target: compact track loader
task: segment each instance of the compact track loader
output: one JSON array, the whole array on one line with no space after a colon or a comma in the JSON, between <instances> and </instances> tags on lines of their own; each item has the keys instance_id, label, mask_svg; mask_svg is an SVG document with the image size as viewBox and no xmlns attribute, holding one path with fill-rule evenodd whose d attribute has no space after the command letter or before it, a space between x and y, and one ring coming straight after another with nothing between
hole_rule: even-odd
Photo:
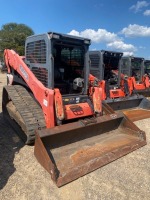
<instances>
[{"instance_id":1,"label":"compact track loader","mask_svg":"<svg viewBox=\"0 0 150 200\"><path fill-rule=\"evenodd\" d=\"M3 88L3 112L4 118L8 121L27 144L29 144L35 141L35 156L40 163L50 174L52 179L59 187L76 179L116 159L141 147L146 144L146 140L145 133L137 127L121 112L114 112L106 103L101 101L102 91L97 82L97 78L89 74L89 54L88 50L90 43L89 39L82 38L51 32L45 34L29 36L26 40L25 49L25 61L17 54L12 50L6 49L4 53L5 63L8 69L8 85Z\"/></svg>"},{"instance_id":2,"label":"compact track loader","mask_svg":"<svg viewBox=\"0 0 150 200\"><path fill-rule=\"evenodd\" d=\"M102 99L114 110L122 110L132 121L136 121L142 119L150 117L150 101L138 92L142 90L148 91L147 89L145 90L145 82L141 82L136 80L145 80L146 76L142 76L144 69L144 59L140 58L130 57L122 57L123 53L119 52L106 51L102 50L103 51L90 51L90 59L91 63L90 68L90 73L98 78L99 86L102 90ZM140 70L139 74L137 78L136 71L136 65L138 65Z\"/></svg>"},{"instance_id":3,"label":"compact track loader","mask_svg":"<svg viewBox=\"0 0 150 200\"><path fill-rule=\"evenodd\" d=\"M135 121L141 119L148 118L150 117L149 114L150 106L149 104L150 102L148 97L150 97L150 79L148 71L149 62L144 60L144 58L137 57L133 57L129 56L130 57L122 57L122 64L121 73L126 74L126 75L128 78L128 86L131 94L134 95L140 95L137 97L141 97L141 101L139 101L139 104L138 109L132 110L134 111L128 110L127 110L123 112L133 120L131 121Z\"/></svg>"},{"instance_id":4,"label":"compact track loader","mask_svg":"<svg viewBox=\"0 0 150 200\"><path fill-rule=\"evenodd\" d=\"M148 61L146 62L145 63L144 58L137 57L133 57L129 56L130 57L122 57L122 64L121 73L126 74L129 78L129 87L130 93L132 93L137 94L135 93L141 94L146 97L149 97L150 95L150 83L148 71Z\"/></svg>"}]
</instances>

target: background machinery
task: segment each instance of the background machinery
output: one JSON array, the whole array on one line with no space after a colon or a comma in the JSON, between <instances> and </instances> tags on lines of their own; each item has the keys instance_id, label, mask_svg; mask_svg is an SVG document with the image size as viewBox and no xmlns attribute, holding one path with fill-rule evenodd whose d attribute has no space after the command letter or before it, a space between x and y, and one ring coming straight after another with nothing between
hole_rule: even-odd
<instances>
[{"instance_id":1,"label":"background machinery","mask_svg":"<svg viewBox=\"0 0 150 200\"><path fill-rule=\"evenodd\" d=\"M145 63L144 58L137 57L133 57L129 56L130 57L122 57L122 64L121 73L126 74L129 78L129 87L130 93L132 93L137 94L135 93L141 94L144 96L150 96L150 90L149 86L150 86L149 80L149 76L147 72L148 72L148 62L146 62Z\"/></svg>"},{"instance_id":2,"label":"background machinery","mask_svg":"<svg viewBox=\"0 0 150 200\"><path fill-rule=\"evenodd\" d=\"M8 77L8 85L3 88L3 100L2 105L4 118L8 121L27 144L31 144L35 139L35 155L37 159L41 164L50 174L52 179L59 187L88 173L146 144L146 140L145 133L138 128L126 117L120 112L115 113L104 101L102 105L102 90L99 86L95 77L89 74L89 54L88 50L90 43L90 39L81 38L53 32L49 32L45 34L31 36L26 39L25 50L25 60L14 51L6 49L4 53L5 63L8 70L7 79Z\"/></svg>"},{"instance_id":3,"label":"background machinery","mask_svg":"<svg viewBox=\"0 0 150 200\"><path fill-rule=\"evenodd\" d=\"M90 61L91 59L90 73L96 77L102 82L100 83L103 90L103 100L112 99L121 97L125 97L126 93L124 86L121 82L120 72L121 64L121 60L123 53L119 52L115 52L107 51L101 50L103 51L90 51Z\"/></svg>"},{"instance_id":4,"label":"background machinery","mask_svg":"<svg viewBox=\"0 0 150 200\"><path fill-rule=\"evenodd\" d=\"M139 81L144 79L146 77L142 76L144 69L144 59L140 58L122 57L123 53L119 52L106 51L102 50L103 51L90 51L90 59L91 63L90 68L90 73L97 77L99 81L99 85L102 89L102 99L110 106L115 110L123 110L124 113L130 117L133 121L141 119L150 117L150 113L149 111L150 107L150 103L144 96L139 94L138 91L145 89L145 83ZM139 69L136 69L136 65L138 65ZM140 70L136 76L137 71L135 70Z\"/></svg>"}]
</instances>

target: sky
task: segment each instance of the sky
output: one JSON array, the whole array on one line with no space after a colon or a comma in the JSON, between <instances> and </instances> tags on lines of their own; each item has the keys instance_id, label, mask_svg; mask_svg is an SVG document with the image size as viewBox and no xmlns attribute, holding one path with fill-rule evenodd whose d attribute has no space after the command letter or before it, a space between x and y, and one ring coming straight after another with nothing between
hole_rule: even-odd
<instances>
[{"instance_id":1,"label":"sky","mask_svg":"<svg viewBox=\"0 0 150 200\"><path fill-rule=\"evenodd\" d=\"M91 40L90 50L108 50L113 51L124 52L124 55L131 55L139 57L143 57L146 59L150 59L150 0L145 1L129 0L23 0L25 1L17 0L0 0L0 30L3 25L11 22L24 24L28 26L33 30L35 34L45 33L46 32L51 31L83 37L92 39Z\"/></svg>"}]
</instances>

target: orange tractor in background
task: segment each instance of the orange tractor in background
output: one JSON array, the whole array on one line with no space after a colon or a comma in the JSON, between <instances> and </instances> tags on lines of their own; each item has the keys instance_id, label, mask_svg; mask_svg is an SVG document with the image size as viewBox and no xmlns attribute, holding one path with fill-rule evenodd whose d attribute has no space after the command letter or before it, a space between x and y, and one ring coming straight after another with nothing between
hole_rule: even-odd
<instances>
[{"instance_id":1,"label":"orange tractor in background","mask_svg":"<svg viewBox=\"0 0 150 200\"><path fill-rule=\"evenodd\" d=\"M119 52L106 51L102 50L103 51L90 51L89 55L91 64L90 65L90 73L96 77L97 77L99 83L99 87L102 88L102 97L103 101L109 105L113 110L123 110L125 114L129 116L133 121L141 119L150 117L150 102L142 95L140 95L140 91L144 92L150 91L145 85L145 81L148 76L142 75L144 71L144 59L141 58L123 57L123 53ZM140 70L138 80L140 79L142 81L137 81L136 69L134 66L138 65Z\"/></svg>"},{"instance_id":2,"label":"orange tractor in background","mask_svg":"<svg viewBox=\"0 0 150 200\"><path fill-rule=\"evenodd\" d=\"M5 63L8 70L7 76L8 80L8 85L3 88L3 98L2 107L4 117L24 141L27 145L35 142L35 156L40 163L50 174L52 179L58 187L68 183L116 159L141 147L146 144L146 140L145 133L138 128L121 112L114 112L104 101L102 104L102 90L97 82L97 78L89 74L89 50L90 40L86 39L58 33L49 32L45 34L31 36L26 39L25 50L25 59L19 56L15 51L6 49L4 53Z\"/></svg>"},{"instance_id":3,"label":"orange tractor in background","mask_svg":"<svg viewBox=\"0 0 150 200\"><path fill-rule=\"evenodd\" d=\"M121 73L126 74L128 76L129 84L129 89L131 94L134 93L142 94L144 96L150 96L150 84L149 75L148 75L145 67L145 63L148 63L144 61L144 58L137 57L133 57L129 56L131 57L122 57L122 64Z\"/></svg>"},{"instance_id":4,"label":"orange tractor in background","mask_svg":"<svg viewBox=\"0 0 150 200\"><path fill-rule=\"evenodd\" d=\"M90 73L96 77L100 80L100 87L102 88L103 94L103 100L119 98L125 97L128 92L127 90L126 92L125 82L124 75L120 73L121 64L121 60L123 53L119 52L106 51L102 50L103 51L90 51L89 55L91 60Z\"/></svg>"}]
</instances>

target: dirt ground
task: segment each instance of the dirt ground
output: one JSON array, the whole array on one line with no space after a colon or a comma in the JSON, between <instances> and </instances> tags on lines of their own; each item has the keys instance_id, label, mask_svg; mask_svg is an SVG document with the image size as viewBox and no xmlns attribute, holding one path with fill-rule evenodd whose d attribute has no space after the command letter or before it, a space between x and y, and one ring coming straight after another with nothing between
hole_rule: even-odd
<instances>
[{"instance_id":1,"label":"dirt ground","mask_svg":"<svg viewBox=\"0 0 150 200\"><path fill-rule=\"evenodd\" d=\"M0 105L0 200L11 200L9 199L18 200L112 200L129 200L127 199L146 200L150 199L150 128L150 119L147 119L136 122L137 126L146 132L148 144L145 146L95 171L82 177L75 181L60 188L57 188L52 181L49 174L41 167L34 156L34 146L25 146L12 129L4 122ZM1 101L1 94L3 85L6 83L6 74L0 74L0 103Z\"/></svg>"}]
</instances>

